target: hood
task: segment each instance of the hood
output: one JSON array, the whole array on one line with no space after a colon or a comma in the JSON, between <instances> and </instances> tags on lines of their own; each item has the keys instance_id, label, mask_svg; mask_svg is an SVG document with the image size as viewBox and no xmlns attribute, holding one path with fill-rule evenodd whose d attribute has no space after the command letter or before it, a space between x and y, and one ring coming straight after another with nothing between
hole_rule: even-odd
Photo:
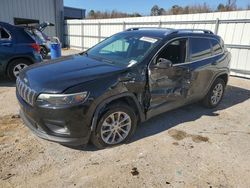
<instances>
[{"instance_id":1,"label":"hood","mask_svg":"<svg viewBox=\"0 0 250 188\"><path fill-rule=\"evenodd\" d=\"M43 92L46 93L61 93L70 87L89 81L93 80L97 78L101 78L121 71L126 68L102 62L85 56L75 55L73 56L69 56L50 61L51 62L46 62L33 65L24 70L20 75L20 79L24 80L32 89L39 93Z\"/></svg>"}]
</instances>

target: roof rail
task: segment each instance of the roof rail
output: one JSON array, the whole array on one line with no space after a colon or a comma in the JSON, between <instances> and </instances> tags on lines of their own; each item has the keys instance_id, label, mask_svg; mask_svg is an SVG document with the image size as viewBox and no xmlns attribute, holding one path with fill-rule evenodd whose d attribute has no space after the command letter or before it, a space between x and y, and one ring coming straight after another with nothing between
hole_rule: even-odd
<instances>
[{"instance_id":1,"label":"roof rail","mask_svg":"<svg viewBox=\"0 0 250 188\"><path fill-rule=\"evenodd\" d=\"M176 29L176 32L174 33L183 32L199 32L197 33L202 32L206 34L214 34L212 31L203 29Z\"/></svg>"},{"instance_id":2,"label":"roof rail","mask_svg":"<svg viewBox=\"0 0 250 188\"><path fill-rule=\"evenodd\" d=\"M134 28L130 28L125 31L129 31L143 30L158 29L164 29L171 30L167 33L168 35L171 34L182 32L195 32L200 33L202 32L206 34L214 34L211 30L201 29L176 29L172 28L156 27L132 27Z\"/></svg>"},{"instance_id":3,"label":"roof rail","mask_svg":"<svg viewBox=\"0 0 250 188\"><path fill-rule=\"evenodd\" d=\"M164 29L173 30L173 28L169 28L159 27L133 27L135 28L130 28L125 31L130 31L141 30L145 30L150 29L148 30L153 29Z\"/></svg>"}]
</instances>

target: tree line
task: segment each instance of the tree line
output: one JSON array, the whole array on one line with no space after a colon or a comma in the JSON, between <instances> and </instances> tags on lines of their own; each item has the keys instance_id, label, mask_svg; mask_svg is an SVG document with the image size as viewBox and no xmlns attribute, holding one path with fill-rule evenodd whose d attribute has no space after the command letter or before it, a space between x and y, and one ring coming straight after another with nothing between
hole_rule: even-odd
<instances>
[{"instance_id":1,"label":"tree line","mask_svg":"<svg viewBox=\"0 0 250 188\"><path fill-rule=\"evenodd\" d=\"M151 16L168 15L190 14L199 13L219 12L233 11L238 10L242 10L239 8L237 8L236 4L236 0L228 0L226 4L224 4L220 3L215 10L211 9L208 4L204 3L204 4L193 5L187 6L183 6L175 5L168 9L167 10L158 6L159 5L154 5L151 9ZM250 7L250 5L248 5L247 8L248 10Z\"/></svg>"},{"instance_id":2,"label":"tree line","mask_svg":"<svg viewBox=\"0 0 250 188\"><path fill-rule=\"evenodd\" d=\"M87 18L92 19L100 19L111 18L115 18L132 17L140 17L142 16L138 13L134 13L132 14L121 12L114 10L110 12L111 11L107 11L101 12L103 11L96 11L92 10L88 12Z\"/></svg>"},{"instance_id":3,"label":"tree line","mask_svg":"<svg viewBox=\"0 0 250 188\"><path fill-rule=\"evenodd\" d=\"M223 4L222 3L218 4L217 8L215 9L210 8L208 4L204 3L204 4L191 5L187 6L183 6L175 5L168 9L166 9L157 5L154 5L151 9L150 14L151 16L170 15L188 14L201 13L220 12L233 11L237 10L241 10L243 9L237 7L236 2L236 0L227 0L227 3ZM100 11L90 10L87 16L88 19L96 19L113 18L134 17L138 17L142 16L142 15L136 12L131 14L118 11L115 10L111 11ZM245 8L250 11L250 4Z\"/></svg>"}]
</instances>

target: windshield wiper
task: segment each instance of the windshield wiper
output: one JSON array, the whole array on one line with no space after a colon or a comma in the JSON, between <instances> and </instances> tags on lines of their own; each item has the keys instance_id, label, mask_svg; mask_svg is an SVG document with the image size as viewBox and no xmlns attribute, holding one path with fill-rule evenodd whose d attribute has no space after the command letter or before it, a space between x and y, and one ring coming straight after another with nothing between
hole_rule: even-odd
<instances>
[{"instance_id":1,"label":"windshield wiper","mask_svg":"<svg viewBox=\"0 0 250 188\"><path fill-rule=\"evenodd\" d=\"M79 55L84 55L88 56L88 52L86 51L82 52L80 52Z\"/></svg>"}]
</instances>

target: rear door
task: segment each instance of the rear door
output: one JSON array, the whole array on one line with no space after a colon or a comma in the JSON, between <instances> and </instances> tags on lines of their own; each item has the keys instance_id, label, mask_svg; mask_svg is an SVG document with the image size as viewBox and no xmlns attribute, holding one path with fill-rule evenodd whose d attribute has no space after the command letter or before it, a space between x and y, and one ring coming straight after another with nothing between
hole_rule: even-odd
<instances>
[{"instance_id":1,"label":"rear door","mask_svg":"<svg viewBox=\"0 0 250 188\"><path fill-rule=\"evenodd\" d=\"M207 92L214 77L215 70L214 72L215 68L213 64L213 57L212 48L210 40L210 38L202 37L196 37L192 36L191 38L190 36L190 69L192 72L192 84L189 91L189 100L195 100L204 97L204 96Z\"/></svg>"},{"instance_id":2,"label":"rear door","mask_svg":"<svg viewBox=\"0 0 250 188\"><path fill-rule=\"evenodd\" d=\"M15 49L13 47L12 39L10 33L4 28L0 26L0 70L3 71L4 71L8 60L10 56L10 55L15 53Z\"/></svg>"}]
</instances>

